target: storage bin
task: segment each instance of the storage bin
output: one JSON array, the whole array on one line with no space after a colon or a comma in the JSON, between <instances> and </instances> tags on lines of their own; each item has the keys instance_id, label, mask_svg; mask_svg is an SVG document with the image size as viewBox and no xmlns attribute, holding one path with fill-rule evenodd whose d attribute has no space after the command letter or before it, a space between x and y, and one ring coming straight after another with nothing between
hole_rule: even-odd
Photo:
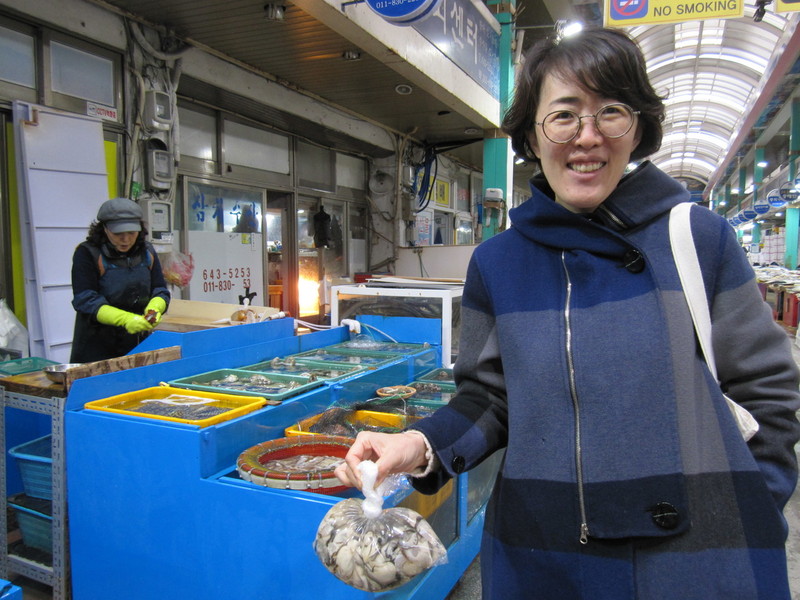
<instances>
[{"instance_id":1,"label":"storage bin","mask_svg":"<svg viewBox=\"0 0 800 600\"><path fill-rule=\"evenodd\" d=\"M47 435L9 449L9 454L15 458L20 472L25 494L31 497L50 500L52 496L52 468L51 435Z\"/></svg>"},{"instance_id":2,"label":"storage bin","mask_svg":"<svg viewBox=\"0 0 800 600\"><path fill-rule=\"evenodd\" d=\"M300 361L310 360L351 365L358 365L368 368L373 368L384 365L402 358L403 355L370 351L362 351L343 348L335 348L327 347L291 355L295 360Z\"/></svg>"},{"instance_id":3,"label":"storage bin","mask_svg":"<svg viewBox=\"0 0 800 600\"><path fill-rule=\"evenodd\" d=\"M235 418L261 408L266 402L265 398L193 390L188 393L186 389L170 386L157 386L89 402L84 405L86 409L103 411L120 414L189 424L204 427Z\"/></svg>"},{"instance_id":4,"label":"storage bin","mask_svg":"<svg viewBox=\"0 0 800 600\"><path fill-rule=\"evenodd\" d=\"M435 368L421 375L416 379L419 381L426 381L450 384L454 385L453 369L449 368Z\"/></svg>"},{"instance_id":5,"label":"storage bin","mask_svg":"<svg viewBox=\"0 0 800 600\"><path fill-rule=\"evenodd\" d=\"M386 352L396 354L415 354L424 350L433 348L429 343L420 344L400 342L380 341L364 342L356 340L340 343L326 347L333 350L344 349L357 351L376 352Z\"/></svg>"},{"instance_id":6,"label":"storage bin","mask_svg":"<svg viewBox=\"0 0 800 600\"><path fill-rule=\"evenodd\" d=\"M16 359L0 362L0 376L9 376L38 371L47 366L52 365L59 364L58 362L38 357L29 357Z\"/></svg>"},{"instance_id":7,"label":"storage bin","mask_svg":"<svg viewBox=\"0 0 800 600\"><path fill-rule=\"evenodd\" d=\"M10 497L7 503L15 512L23 542L26 546L47 552L52 554L52 506L49 501L26 498L23 494Z\"/></svg>"},{"instance_id":8,"label":"storage bin","mask_svg":"<svg viewBox=\"0 0 800 600\"><path fill-rule=\"evenodd\" d=\"M357 432L365 430L378 431L392 433L401 431L411 423L419 419L419 417L363 410L351 411L344 409L334 408L301 421L292 426L285 429L285 436L320 435L335 435L354 438ZM331 421L331 425L320 423L323 419ZM312 431L312 429L325 427L323 431ZM335 433L333 427L339 424Z\"/></svg>"},{"instance_id":9,"label":"storage bin","mask_svg":"<svg viewBox=\"0 0 800 600\"><path fill-rule=\"evenodd\" d=\"M321 381L312 381L310 377L284 374L267 374L238 369L221 369L170 381L170 385L183 388L229 394L240 394L246 396L255 396L267 399L271 404L276 404L291 396L298 395L323 384Z\"/></svg>"},{"instance_id":10,"label":"storage bin","mask_svg":"<svg viewBox=\"0 0 800 600\"><path fill-rule=\"evenodd\" d=\"M408 399L409 403L434 407L439 407L447 404L456 392L456 386L452 384L428 381L415 381L410 384L410 387L414 388L418 391Z\"/></svg>"},{"instance_id":11,"label":"storage bin","mask_svg":"<svg viewBox=\"0 0 800 600\"><path fill-rule=\"evenodd\" d=\"M338 381L364 372L366 369L357 365L332 364L328 363L308 360L298 361L272 360L241 367L241 370L260 372L268 375L272 373L308 376L313 379L325 381Z\"/></svg>"}]
</instances>

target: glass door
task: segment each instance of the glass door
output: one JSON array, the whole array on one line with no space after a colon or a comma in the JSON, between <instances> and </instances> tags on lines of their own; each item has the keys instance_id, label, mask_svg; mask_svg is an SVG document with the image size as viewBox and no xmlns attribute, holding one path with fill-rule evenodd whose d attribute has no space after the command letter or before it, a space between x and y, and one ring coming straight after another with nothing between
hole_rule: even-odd
<instances>
[{"instance_id":1,"label":"glass door","mask_svg":"<svg viewBox=\"0 0 800 600\"><path fill-rule=\"evenodd\" d=\"M320 323L320 294L321 288L320 283L322 279L321 254L317 244L323 242L326 221L324 207L320 215L320 203L318 199L306 197L299 197L297 207L297 246L298 254L297 258L298 280L298 317L311 322Z\"/></svg>"},{"instance_id":2,"label":"glass door","mask_svg":"<svg viewBox=\"0 0 800 600\"><path fill-rule=\"evenodd\" d=\"M266 241L268 306L293 314L297 314L296 307L297 295L289 282L296 280L296 270L293 259L294 235L291 227L292 221L289 217L289 211L291 207L292 193L267 191L266 226Z\"/></svg>"}]
</instances>

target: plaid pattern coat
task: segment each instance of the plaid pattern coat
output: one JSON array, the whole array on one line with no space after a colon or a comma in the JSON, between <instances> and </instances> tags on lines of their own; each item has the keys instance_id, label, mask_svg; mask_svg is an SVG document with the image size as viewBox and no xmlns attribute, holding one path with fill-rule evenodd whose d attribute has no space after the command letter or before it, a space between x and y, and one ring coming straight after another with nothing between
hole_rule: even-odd
<instances>
[{"instance_id":1,"label":"plaid pattern coat","mask_svg":"<svg viewBox=\"0 0 800 600\"><path fill-rule=\"evenodd\" d=\"M442 469L414 483L421 491L434 491L453 475L469 469L500 448L507 450L487 511L481 553L484 599L679 600L789 600L784 544L787 532L782 510L796 485L797 469L794 446L800 438L798 376L786 333L775 323L755 284L753 271L725 219L699 207L692 211L692 227L712 316L713 342L722 389L756 416L761 430L748 444L741 438L720 390L701 357L668 242L668 219L671 206L690 199L683 186L647 162L624 179L599 209L589 216L571 213L555 203L544 179L532 181L532 198L511 212L512 228L480 244L471 261L463 297L461 345L454 371L459 391L450 404L414 426L428 436Z\"/></svg>"}]
</instances>

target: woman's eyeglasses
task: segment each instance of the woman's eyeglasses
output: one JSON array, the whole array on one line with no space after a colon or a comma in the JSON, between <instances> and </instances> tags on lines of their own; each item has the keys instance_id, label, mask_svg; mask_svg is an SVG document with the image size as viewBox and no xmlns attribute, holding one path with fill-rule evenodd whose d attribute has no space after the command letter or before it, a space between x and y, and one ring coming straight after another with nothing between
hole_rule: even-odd
<instances>
[{"instance_id":1,"label":"woman's eyeglasses","mask_svg":"<svg viewBox=\"0 0 800 600\"><path fill-rule=\"evenodd\" d=\"M635 111L626 104L616 103L603 106L594 115L581 115L569 110L557 110L546 115L542 122L534 123L540 125L546 137L552 142L562 144L569 142L578 135L582 125L582 118L593 118L597 130L605 137L613 139L622 137L630 131L634 123L634 115L638 115L640 111Z\"/></svg>"}]
</instances>

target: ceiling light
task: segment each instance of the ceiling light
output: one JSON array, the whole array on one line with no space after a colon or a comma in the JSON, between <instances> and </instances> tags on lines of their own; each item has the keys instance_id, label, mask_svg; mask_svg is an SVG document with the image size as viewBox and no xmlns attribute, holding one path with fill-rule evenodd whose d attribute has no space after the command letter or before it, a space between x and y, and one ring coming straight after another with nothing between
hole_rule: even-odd
<instances>
[{"instance_id":1,"label":"ceiling light","mask_svg":"<svg viewBox=\"0 0 800 600\"><path fill-rule=\"evenodd\" d=\"M410 95L413 91L412 85L404 84L399 84L395 86L395 92L401 95Z\"/></svg>"},{"instance_id":2,"label":"ceiling light","mask_svg":"<svg viewBox=\"0 0 800 600\"><path fill-rule=\"evenodd\" d=\"M360 52L356 50L347 50L342 53L342 58L346 61L355 61L360 60L361 56Z\"/></svg>"},{"instance_id":3,"label":"ceiling light","mask_svg":"<svg viewBox=\"0 0 800 600\"><path fill-rule=\"evenodd\" d=\"M516 166L517 165L520 165L525 164L526 160L525 159L521 157L517 157L515 161Z\"/></svg>"},{"instance_id":4,"label":"ceiling light","mask_svg":"<svg viewBox=\"0 0 800 600\"><path fill-rule=\"evenodd\" d=\"M269 3L264 5L264 16L266 20L271 21L283 21L284 19L286 7L284 5L276 3Z\"/></svg>"},{"instance_id":5,"label":"ceiling light","mask_svg":"<svg viewBox=\"0 0 800 600\"><path fill-rule=\"evenodd\" d=\"M764 161L761 161L757 163L757 166L760 168L765 168L768 166L768 162Z\"/></svg>"},{"instance_id":6,"label":"ceiling light","mask_svg":"<svg viewBox=\"0 0 800 600\"><path fill-rule=\"evenodd\" d=\"M467 135L476 135L480 133L481 133L481 129L480 129L476 127L466 127L463 132Z\"/></svg>"}]
</instances>

